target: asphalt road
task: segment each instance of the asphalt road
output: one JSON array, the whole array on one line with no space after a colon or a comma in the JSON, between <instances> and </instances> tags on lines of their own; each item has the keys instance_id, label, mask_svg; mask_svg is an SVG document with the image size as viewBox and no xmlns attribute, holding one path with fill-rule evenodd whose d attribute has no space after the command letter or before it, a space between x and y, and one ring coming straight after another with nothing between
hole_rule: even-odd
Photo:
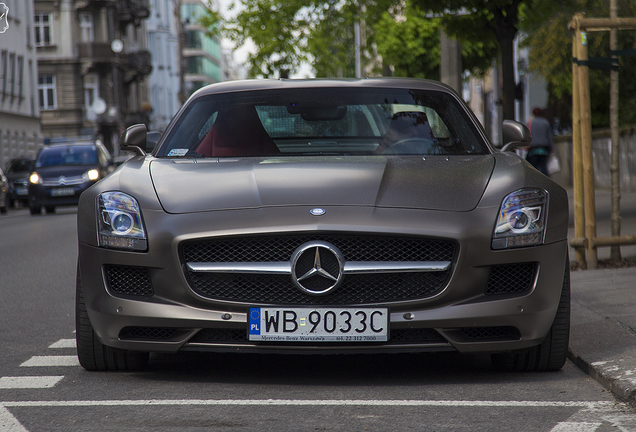
<instances>
[{"instance_id":1,"label":"asphalt road","mask_svg":"<svg viewBox=\"0 0 636 432\"><path fill-rule=\"evenodd\" d=\"M74 282L77 249L75 235L75 209L62 209L55 215L29 216L27 209L14 210L0 217L0 431L210 431L468 431L636 431L636 412L616 399L570 362L558 373L498 373L491 369L488 357L448 354L340 356L296 356L187 353L170 356L152 356L149 370L138 373L89 373L78 366L74 345Z\"/></svg>"}]
</instances>

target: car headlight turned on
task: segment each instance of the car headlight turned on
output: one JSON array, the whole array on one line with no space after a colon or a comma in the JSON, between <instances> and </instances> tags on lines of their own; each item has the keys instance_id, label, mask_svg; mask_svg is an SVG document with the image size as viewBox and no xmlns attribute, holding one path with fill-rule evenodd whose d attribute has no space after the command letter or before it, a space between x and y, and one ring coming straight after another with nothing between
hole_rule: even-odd
<instances>
[{"instance_id":1,"label":"car headlight turned on","mask_svg":"<svg viewBox=\"0 0 636 432\"><path fill-rule=\"evenodd\" d=\"M41 178L37 173L38 172L34 172L30 175L29 179L30 183L35 184L40 184L42 183L42 179Z\"/></svg>"},{"instance_id":2,"label":"car headlight turned on","mask_svg":"<svg viewBox=\"0 0 636 432\"><path fill-rule=\"evenodd\" d=\"M147 238L143 227L142 218L139 206L136 200L132 197L124 193L118 192L104 192L97 197L98 215L98 243L100 247L129 250L134 251L145 251L147 248Z\"/></svg>"},{"instance_id":3,"label":"car headlight turned on","mask_svg":"<svg viewBox=\"0 0 636 432\"><path fill-rule=\"evenodd\" d=\"M502 203L492 240L492 249L500 249L515 248L542 244L544 240L547 193L539 189L521 189L511 193L505 197Z\"/></svg>"},{"instance_id":4,"label":"car headlight turned on","mask_svg":"<svg viewBox=\"0 0 636 432\"><path fill-rule=\"evenodd\" d=\"M100 175L98 170L96 169L91 169L83 174L82 177L84 181L94 181L99 179Z\"/></svg>"}]
</instances>

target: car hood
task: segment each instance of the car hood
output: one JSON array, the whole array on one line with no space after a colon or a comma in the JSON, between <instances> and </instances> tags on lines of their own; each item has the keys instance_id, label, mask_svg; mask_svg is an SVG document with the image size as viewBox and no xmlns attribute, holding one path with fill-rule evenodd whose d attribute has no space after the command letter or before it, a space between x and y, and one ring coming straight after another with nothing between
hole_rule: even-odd
<instances>
[{"instance_id":1,"label":"car hood","mask_svg":"<svg viewBox=\"0 0 636 432\"><path fill-rule=\"evenodd\" d=\"M150 173L160 203L168 213L180 213L275 206L368 206L455 211L469 211L476 207L482 196L495 166L493 155L469 156L386 157L382 156L278 158L248 158L236 160L212 159L154 159L150 165Z\"/></svg>"}]
</instances>

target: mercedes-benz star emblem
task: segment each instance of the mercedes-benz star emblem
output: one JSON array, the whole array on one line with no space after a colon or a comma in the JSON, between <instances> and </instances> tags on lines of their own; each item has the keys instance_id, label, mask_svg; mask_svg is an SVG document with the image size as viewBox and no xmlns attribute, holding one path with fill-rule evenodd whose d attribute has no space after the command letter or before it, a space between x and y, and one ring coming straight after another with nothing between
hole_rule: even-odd
<instances>
[{"instance_id":1,"label":"mercedes-benz star emblem","mask_svg":"<svg viewBox=\"0 0 636 432\"><path fill-rule=\"evenodd\" d=\"M330 292L340 285L343 279L343 273L344 259L342 253L333 245L329 243L321 241L311 241L302 245L293 253L291 261L292 273L292 280L295 285L304 292L313 295L323 295Z\"/></svg>"}]
</instances>

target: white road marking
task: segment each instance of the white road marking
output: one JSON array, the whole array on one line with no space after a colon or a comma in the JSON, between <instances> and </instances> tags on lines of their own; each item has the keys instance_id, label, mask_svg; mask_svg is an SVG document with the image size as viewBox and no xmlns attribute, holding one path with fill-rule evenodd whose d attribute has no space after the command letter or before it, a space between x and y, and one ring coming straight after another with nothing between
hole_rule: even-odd
<instances>
[{"instance_id":1,"label":"white road marking","mask_svg":"<svg viewBox=\"0 0 636 432\"><path fill-rule=\"evenodd\" d=\"M28 432L28 430L0 403L0 430L4 432Z\"/></svg>"},{"instance_id":2,"label":"white road marking","mask_svg":"<svg viewBox=\"0 0 636 432\"><path fill-rule=\"evenodd\" d=\"M393 407L397 406L406 407L436 406L441 407L520 407L575 408L605 410L612 410L616 407L616 402L600 402L570 401L566 402L556 401L463 401L441 400L319 400L255 399L202 400L198 399L175 400L167 399L153 399L151 400L86 400L64 401L14 401L0 402L0 406L11 407L80 407L103 406L165 406L169 405L188 406L320 406L375 406L379 407L386 406Z\"/></svg>"},{"instance_id":3,"label":"white road marking","mask_svg":"<svg viewBox=\"0 0 636 432\"><path fill-rule=\"evenodd\" d=\"M21 377L0 377L0 389L27 389L50 388L56 385L64 376L23 376Z\"/></svg>"},{"instance_id":4,"label":"white road marking","mask_svg":"<svg viewBox=\"0 0 636 432\"><path fill-rule=\"evenodd\" d=\"M69 356L34 356L19 366L23 367L31 367L54 366L79 366L79 362L77 356L73 355Z\"/></svg>"},{"instance_id":5,"label":"white road marking","mask_svg":"<svg viewBox=\"0 0 636 432\"><path fill-rule=\"evenodd\" d=\"M74 339L62 339L58 341L49 346L49 348L55 349L60 348L76 348L76 340Z\"/></svg>"},{"instance_id":6,"label":"white road marking","mask_svg":"<svg viewBox=\"0 0 636 432\"><path fill-rule=\"evenodd\" d=\"M591 423L579 422L581 423L573 422L563 422L556 425L550 432L593 432L597 430L603 423Z\"/></svg>"},{"instance_id":7,"label":"white road marking","mask_svg":"<svg viewBox=\"0 0 636 432\"><path fill-rule=\"evenodd\" d=\"M589 406L581 409L574 413L567 421L557 424L550 432L593 432L601 428L602 425L614 427L616 431L631 432L636 431L636 417L631 409L626 404L618 403L611 407Z\"/></svg>"},{"instance_id":8,"label":"white road marking","mask_svg":"<svg viewBox=\"0 0 636 432\"><path fill-rule=\"evenodd\" d=\"M0 402L0 430L4 432L28 432L13 415L6 408L19 407L92 407L125 406L166 406L170 405L191 406L334 406L419 407L423 406L450 407L493 407L582 408L568 420L558 424L550 432L595 432L602 424L597 421L602 420L609 423L619 431L626 432L633 431L629 423L635 418L633 414L624 414L633 411L626 404L613 402L535 401L481 401L423 400L295 400L277 399L257 400L252 399L202 400L170 400L153 399L149 400L105 400L99 401L87 400L65 401L14 401ZM572 421L576 418L586 419L594 415L596 421Z\"/></svg>"}]
</instances>

